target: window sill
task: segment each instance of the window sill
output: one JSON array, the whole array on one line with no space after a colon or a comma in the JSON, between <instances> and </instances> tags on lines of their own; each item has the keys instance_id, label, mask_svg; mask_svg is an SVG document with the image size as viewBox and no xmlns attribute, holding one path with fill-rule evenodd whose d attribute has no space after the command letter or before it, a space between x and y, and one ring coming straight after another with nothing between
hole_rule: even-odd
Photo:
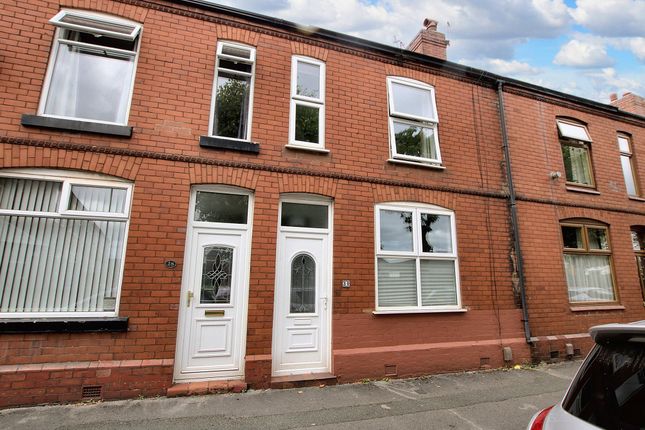
<instances>
[{"instance_id":1,"label":"window sill","mask_svg":"<svg viewBox=\"0 0 645 430\"><path fill-rule=\"evenodd\" d=\"M59 319L53 318L31 319L27 318L23 319L6 319L0 320L0 334L35 333L78 333L101 332L127 332L128 328L128 317L80 318L76 319Z\"/></svg>"},{"instance_id":2,"label":"window sill","mask_svg":"<svg viewBox=\"0 0 645 430\"><path fill-rule=\"evenodd\" d=\"M455 309L421 309L399 310L376 310L372 311L372 314L377 315L406 314L415 314L438 313L464 313L468 311L466 308L457 308Z\"/></svg>"},{"instance_id":3,"label":"window sill","mask_svg":"<svg viewBox=\"0 0 645 430\"><path fill-rule=\"evenodd\" d=\"M386 161L393 164L401 164L408 165L425 168L437 170L444 170L447 168L439 164L434 164L419 162L409 161L390 158Z\"/></svg>"},{"instance_id":4,"label":"window sill","mask_svg":"<svg viewBox=\"0 0 645 430\"><path fill-rule=\"evenodd\" d=\"M199 146L206 148L229 150L252 153L256 154L260 152L260 144L252 142L234 139L220 137L204 136L200 136L199 141Z\"/></svg>"},{"instance_id":5,"label":"window sill","mask_svg":"<svg viewBox=\"0 0 645 430\"><path fill-rule=\"evenodd\" d=\"M621 310L625 310L625 307L621 305L572 305L569 309L573 312L577 312L600 311L606 311Z\"/></svg>"},{"instance_id":6,"label":"window sill","mask_svg":"<svg viewBox=\"0 0 645 430\"><path fill-rule=\"evenodd\" d=\"M645 202L645 198L640 197L636 196L628 196L629 199L632 200L636 201Z\"/></svg>"},{"instance_id":7,"label":"window sill","mask_svg":"<svg viewBox=\"0 0 645 430\"><path fill-rule=\"evenodd\" d=\"M573 186L567 185L566 188L568 191L577 192L595 195L600 195L601 193L595 189L591 189Z\"/></svg>"},{"instance_id":8,"label":"window sill","mask_svg":"<svg viewBox=\"0 0 645 430\"><path fill-rule=\"evenodd\" d=\"M288 149L295 150L308 151L317 153L326 154L330 153L330 150L323 148L319 148L307 146L290 144L288 144L284 147Z\"/></svg>"},{"instance_id":9,"label":"window sill","mask_svg":"<svg viewBox=\"0 0 645 430\"><path fill-rule=\"evenodd\" d=\"M46 128L69 131L73 131L107 135L125 137L131 137L133 128L129 126L102 123L87 121L65 119L27 114L23 114L21 118L21 125L27 127L35 127Z\"/></svg>"}]
</instances>

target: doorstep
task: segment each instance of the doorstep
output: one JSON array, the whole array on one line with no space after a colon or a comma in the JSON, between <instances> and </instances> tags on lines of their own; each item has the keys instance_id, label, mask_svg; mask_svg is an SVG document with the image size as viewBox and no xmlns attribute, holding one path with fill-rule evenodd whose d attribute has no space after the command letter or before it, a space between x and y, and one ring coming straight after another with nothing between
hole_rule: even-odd
<instances>
[{"instance_id":1,"label":"doorstep","mask_svg":"<svg viewBox=\"0 0 645 430\"><path fill-rule=\"evenodd\" d=\"M330 373L309 373L305 374L301 374L284 376L272 377L271 379L270 388L275 389L280 389L295 388L328 385L336 385L338 381L336 376Z\"/></svg>"},{"instance_id":2,"label":"doorstep","mask_svg":"<svg viewBox=\"0 0 645 430\"><path fill-rule=\"evenodd\" d=\"M241 380L219 380L215 381L188 382L184 383L176 383L167 389L166 397L174 397L220 393L225 393L229 392L238 393L245 391L247 388L247 384Z\"/></svg>"}]
</instances>

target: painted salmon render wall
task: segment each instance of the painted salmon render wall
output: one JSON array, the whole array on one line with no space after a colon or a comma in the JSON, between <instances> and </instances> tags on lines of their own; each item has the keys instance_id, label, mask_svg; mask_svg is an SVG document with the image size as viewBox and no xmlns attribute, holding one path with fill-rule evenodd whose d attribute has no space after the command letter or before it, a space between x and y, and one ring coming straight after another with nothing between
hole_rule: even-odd
<instances>
[{"instance_id":1,"label":"painted salmon render wall","mask_svg":"<svg viewBox=\"0 0 645 430\"><path fill-rule=\"evenodd\" d=\"M286 196L323 196L333 203L330 221L329 364L328 372L312 377L341 382L493 367L564 355L569 342L580 355L591 346L585 333L592 324L645 318L636 258L630 234L632 226L645 225L643 199L627 195L616 137L619 132L631 140L635 175L645 178L644 162L638 163L644 139L644 118L513 82L505 86L505 109L517 193L532 343L525 341L515 265L496 85L478 71L440 60L359 41L330 32L306 32L262 17L186 1L134 0L21 1L5 1L0 12L0 103L0 195L9 196L0 208L2 266L12 267L0 285L6 306L0 310L0 407L100 398L111 399L164 394L186 381L210 381L216 389L293 383L308 376L300 372L280 380L275 373L275 293L280 264L280 199ZM30 314L10 304L21 272L35 277L23 263L45 261L44 247L29 260L19 253L38 242L38 228L26 230L25 214L16 214L16 181L24 173L55 178L77 177L88 183L131 190L130 207L119 215L99 211L100 222L127 223L122 269L112 312L61 315L46 310ZM232 341L244 346L235 378L213 372L182 380L180 362L185 332L177 328L187 307L186 285L203 275L199 264L184 265L195 249L190 190L202 185L237 187L252 194L248 266L241 279L248 294ZM377 205L394 202L446 211L454 216L453 246L458 268L458 305L420 307L387 313L377 306ZM131 50L135 71L127 119L110 123L83 120L54 113L58 105L42 103L44 92L65 82L52 83L48 67L52 56L82 50L83 44L61 9L128 24L111 29L118 33L112 48ZM608 303L570 303L564 264L561 220L594 220L608 230L615 297ZM212 138L212 99L218 44L224 41L254 49L252 102L248 140ZM433 93L437 112L425 120L391 115L394 121L431 130L435 123L439 154L397 159L390 142L390 113L397 108L388 105L388 77L394 77L426 97ZM291 81L295 55L324 66L324 152L313 144L296 146L290 137ZM572 118L585 124L590 133L595 189L567 190L556 118ZM69 213L66 200L42 217L82 217L88 214ZM91 257L78 258L70 272L89 278L85 261L99 261ZM105 82L98 69L86 69L77 82ZM59 282L42 282L41 294L57 290ZM512 360L504 362L503 347L512 348ZM112 58L100 50L90 58ZM73 201L67 184L60 191ZM98 99L87 108L101 111ZM389 271L390 278L401 277L403 272ZM201 392L203 384L186 391Z\"/></svg>"}]
</instances>

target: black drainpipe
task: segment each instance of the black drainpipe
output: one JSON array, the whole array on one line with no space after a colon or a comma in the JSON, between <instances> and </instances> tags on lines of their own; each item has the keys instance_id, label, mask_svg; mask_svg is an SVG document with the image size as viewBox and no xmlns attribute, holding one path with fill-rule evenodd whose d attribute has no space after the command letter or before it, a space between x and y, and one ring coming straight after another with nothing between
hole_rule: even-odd
<instances>
[{"instance_id":1,"label":"black drainpipe","mask_svg":"<svg viewBox=\"0 0 645 430\"><path fill-rule=\"evenodd\" d=\"M523 262L520 244L519 227L517 214L516 199L512 174L510 153L508 139L505 116L503 92L503 81L499 80L497 82L498 103L500 120L500 125L503 143L504 156L506 168L506 176L509 192L509 207L511 218L511 224L514 240L514 245L516 257L516 264L518 275L518 281L520 293L525 338L527 343L531 343L531 333L529 325L529 320L524 279Z\"/></svg>"}]
</instances>

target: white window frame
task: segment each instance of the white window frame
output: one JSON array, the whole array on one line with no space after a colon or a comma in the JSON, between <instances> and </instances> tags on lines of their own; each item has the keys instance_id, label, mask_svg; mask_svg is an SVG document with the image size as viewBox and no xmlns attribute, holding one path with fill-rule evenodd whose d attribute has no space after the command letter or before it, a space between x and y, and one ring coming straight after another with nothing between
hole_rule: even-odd
<instances>
[{"instance_id":1,"label":"white window frame","mask_svg":"<svg viewBox=\"0 0 645 430\"><path fill-rule=\"evenodd\" d=\"M634 157L632 146L632 140L630 135L623 133L617 133L617 141L619 149L621 161L621 168L625 181L626 189L627 187L627 173L622 166L622 159L625 158L627 159L631 169L631 175L635 190L635 194L630 194L628 191L627 193L629 197L635 197L639 198L641 195L641 191L637 173L635 168ZM627 151L624 151L621 147L620 143L621 139L625 141L627 145Z\"/></svg>"},{"instance_id":2,"label":"white window frame","mask_svg":"<svg viewBox=\"0 0 645 430\"><path fill-rule=\"evenodd\" d=\"M38 212L0 209L0 216L24 216L57 219L79 219L101 221L120 221L125 223L125 232L123 240L123 247L118 277L119 283L114 311L96 312L0 312L0 319L40 318L55 319L81 319L91 317L113 317L118 316L121 297L126 252L127 248L133 187L131 182L97 174L85 174L70 171L47 169L2 169L0 173L0 177L49 181L62 183L60 199L56 212ZM67 209L69 202L72 185L84 185L126 189L127 193L123 213L88 212L84 211L71 211Z\"/></svg>"},{"instance_id":3,"label":"white window frame","mask_svg":"<svg viewBox=\"0 0 645 430\"><path fill-rule=\"evenodd\" d=\"M255 79L256 61L256 48L251 46L236 42L228 41L219 41L217 45L215 61L215 71L213 80L213 84L210 113L208 136L217 138L237 141L250 142L252 134L253 106ZM221 69L229 73L250 78L249 100L246 133L243 139L237 138L221 136L214 134L216 100L218 87L217 83L220 69L219 64L220 57L227 60L242 62L247 64L251 64L251 73L222 68ZM250 54L250 59L228 55L223 53L223 49L226 45L233 48L249 50Z\"/></svg>"},{"instance_id":4,"label":"white window frame","mask_svg":"<svg viewBox=\"0 0 645 430\"><path fill-rule=\"evenodd\" d=\"M324 62L313 58L296 55L292 57L291 72L291 95L289 125L289 142L287 146L328 152L325 148L325 96L326 66ZM296 140L295 133L296 107L299 105L318 108L318 122L319 126L318 133L318 143L305 142ZM310 97L297 94L298 63L304 63L317 66L320 70L319 79L319 86L320 92L319 97Z\"/></svg>"},{"instance_id":5,"label":"white window frame","mask_svg":"<svg viewBox=\"0 0 645 430\"><path fill-rule=\"evenodd\" d=\"M438 129L438 114L436 104L435 90L433 86L412 79L399 77L387 77L387 87L389 122L389 136L391 159L404 160L412 162L441 166L442 162L439 140ZM394 122L433 129L436 151L437 155L435 159L430 158L411 156L397 153L394 129ZM431 99L434 117L417 116L395 111L393 84L403 85L427 91L429 91Z\"/></svg>"},{"instance_id":6,"label":"white window frame","mask_svg":"<svg viewBox=\"0 0 645 430\"><path fill-rule=\"evenodd\" d=\"M127 125L131 108L135 80L138 64L143 27L136 22L100 13L63 9L48 21L56 27L53 44L49 56L49 61L38 109L39 116L94 123L121 125ZM98 34L120 39L133 41L138 38L134 52L120 49L101 46L101 49L118 56L134 57L132 78L129 84L129 96L123 123L50 114L45 114L45 107L48 98L58 50L61 44L83 47L91 47L95 45L80 42L70 41L62 39L62 33L65 29L87 33ZM133 27L132 31L129 35L67 23L60 21L67 15L71 15L104 22Z\"/></svg>"},{"instance_id":7,"label":"white window frame","mask_svg":"<svg viewBox=\"0 0 645 430\"><path fill-rule=\"evenodd\" d=\"M375 309L374 314L426 313L441 312L463 312L467 310L462 308L458 252L457 245L456 224L454 211L433 205L408 202L394 202L392 203L383 203L375 205L375 257L374 262L375 266ZM418 306L388 307L379 307L378 292L378 258L406 258L415 259L416 263L417 299ZM421 293L420 260L444 260L454 261L455 267L455 273L456 305L422 306ZM412 226L413 251L395 251L381 250L381 229L380 214L381 210L412 212L413 221ZM443 215L450 217L452 252L423 252L420 235L420 220L421 214Z\"/></svg>"}]
</instances>

